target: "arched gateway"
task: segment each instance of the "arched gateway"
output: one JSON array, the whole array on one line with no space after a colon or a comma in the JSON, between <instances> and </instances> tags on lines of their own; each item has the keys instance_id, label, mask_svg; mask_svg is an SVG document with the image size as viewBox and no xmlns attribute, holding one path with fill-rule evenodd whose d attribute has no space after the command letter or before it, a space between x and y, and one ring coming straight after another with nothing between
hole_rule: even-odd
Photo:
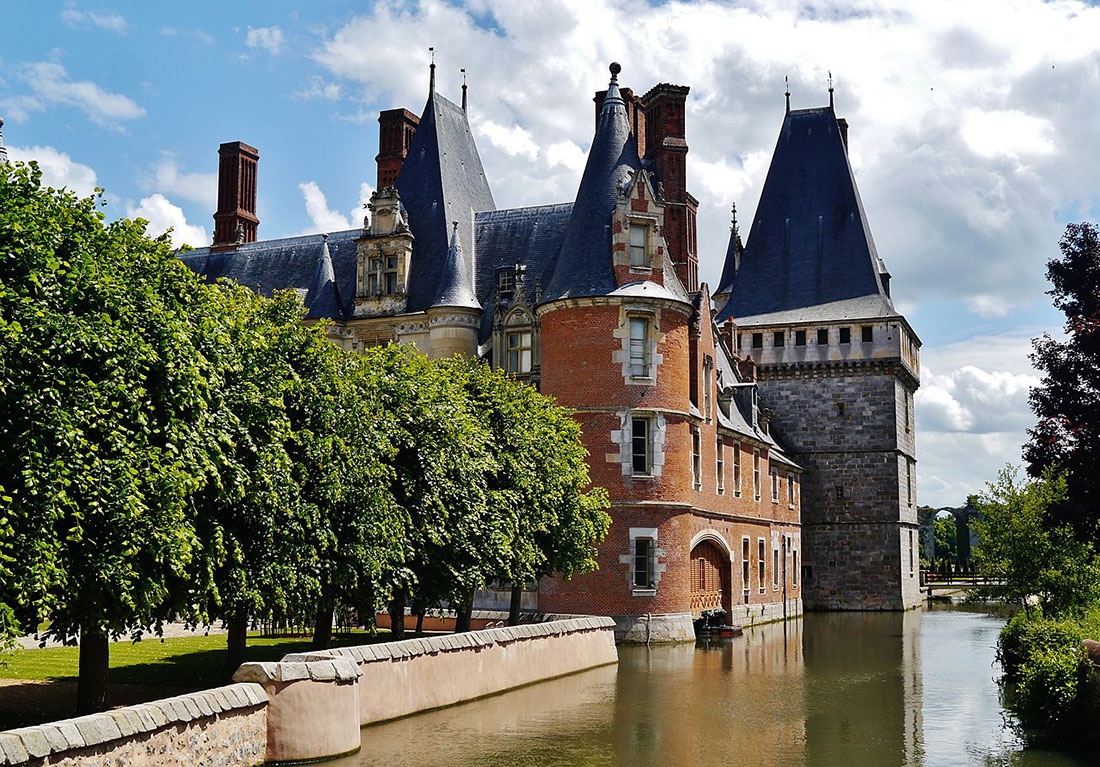
<instances>
[{"instance_id":1,"label":"arched gateway","mask_svg":"<svg viewBox=\"0 0 1100 767\"><path fill-rule=\"evenodd\" d=\"M691 611L695 616L705 610L720 608L728 613L732 610L731 567L731 558L725 543L718 535L704 533L697 536L693 543L690 556L691 562Z\"/></svg>"}]
</instances>

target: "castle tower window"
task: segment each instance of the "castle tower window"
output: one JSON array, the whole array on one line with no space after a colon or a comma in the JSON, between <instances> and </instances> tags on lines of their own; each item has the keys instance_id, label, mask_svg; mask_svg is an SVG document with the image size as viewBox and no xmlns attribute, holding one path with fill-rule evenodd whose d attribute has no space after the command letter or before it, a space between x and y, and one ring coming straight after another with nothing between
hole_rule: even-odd
<instances>
[{"instance_id":1,"label":"castle tower window","mask_svg":"<svg viewBox=\"0 0 1100 767\"><path fill-rule=\"evenodd\" d=\"M655 589L655 584L653 574L654 541L649 538L639 537L633 539L633 568L632 581L635 589Z\"/></svg>"},{"instance_id":2,"label":"castle tower window","mask_svg":"<svg viewBox=\"0 0 1100 767\"><path fill-rule=\"evenodd\" d=\"M630 264L631 268L650 268L650 261L648 251L648 228L645 224L631 223L629 226L629 238Z\"/></svg>"},{"instance_id":3,"label":"castle tower window","mask_svg":"<svg viewBox=\"0 0 1100 767\"><path fill-rule=\"evenodd\" d=\"M765 539L761 536L758 540L758 584L760 593L765 593L766 589L766 556Z\"/></svg>"},{"instance_id":4,"label":"castle tower window","mask_svg":"<svg viewBox=\"0 0 1100 767\"><path fill-rule=\"evenodd\" d=\"M785 333L782 331L775 331L773 337L773 347L783 347L785 343Z\"/></svg>"},{"instance_id":5,"label":"castle tower window","mask_svg":"<svg viewBox=\"0 0 1100 767\"><path fill-rule=\"evenodd\" d=\"M383 273L385 290L386 294L391 295L398 293L398 258L395 256L385 256L385 268Z\"/></svg>"},{"instance_id":6,"label":"castle tower window","mask_svg":"<svg viewBox=\"0 0 1100 767\"><path fill-rule=\"evenodd\" d=\"M735 497L741 497L742 492L741 465L741 451L739 442L734 442L732 447L733 453L733 473L734 493Z\"/></svg>"},{"instance_id":7,"label":"castle tower window","mask_svg":"<svg viewBox=\"0 0 1100 767\"><path fill-rule=\"evenodd\" d=\"M806 346L806 330L797 330L795 333L795 346Z\"/></svg>"},{"instance_id":8,"label":"castle tower window","mask_svg":"<svg viewBox=\"0 0 1100 767\"><path fill-rule=\"evenodd\" d=\"M851 329L847 327L844 327L839 329L839 340L840 344L850 344L851 340Z\"/></svg>"},{"instance_id":9,"label":"castle tower window","mask_svg":"<svg viewBox=\"0 0 1100 767\"><path fill-rule=\"evenodd\" d=\"M630 325L630 344L629 348L631 376L637 378L649 377L649 319L644 317L631 317L629 321Z\"/></svg>"},{"instance_id":10,"label":"castle tower window","mask_svg":"<svg viewBox=\"0 0 1100 767\"><path fill-rule=\"evenodd\" d=\"M526 374L531 372L532 358L532 334L528 331L521 332L508 332L506 338L506 372L514 374Z\"/></svg>"},{"instance_id":11,"label":"castle tower window","mask_svg":"<svg viewBox=\"0 0 1100 767\"><path fill-rule=\"evenodd\" d=\"M861 339L863 343L868 343L873 342L873 326L861 326Z\"/></svg>"},{"instance_id":12,"label":"castle tower window","mask_svg":"<svg viewBox=\"0 0 1100 767\"><path fill-rule=\"evenodd\" d=\"M699 490L702 485L701 478L701 470L702 466L701 459L701 435L698 427L692 425L691 430L692 468L693 488Z\"/></svg>"},{"instance_id":13,"label":"castle tower window","mask_svg":"<svg viewBox=\"0 0 1100 767\"><path fill-rule=\"evenodd\" d=\"M763 348L763 333L752 333L752 348L757 349Z\"/></svg>"},{"instance_id":14,"label":"castle tower window","mask_svg":"<svg viewBox=\"0 0 1100 767\"><path fill-rule=\"evenodd\" d=\"M817 330L817 345L828 345L828 330L823 328Z\"/></svg>"},{"instance_id":15,"label":"castle tower window","mask_svg":"<svg viewBox=\"0 0 1100 767\"><path fill-rule=\"evenodd\" d=\"M631 417L632 452L632 472L636 475L649 475L651 470L651 461L650 440L651 422L648 418Z\"/></svg>"},{"instance_id":16,"label":"castle tower window","mask_svg":"<svg viewBox=\"0 0 1100 767\"><path fill-rule=\"evenodd\" d=\"M747 603L750 589L750 577L751 573L750 566L750 539L746 536L742 536L742 582L744 599Z\"/></svg>"},{"instance_id":17,"label":"castle tower window","mask_svg":"<svg viewBox=\"0 0 1100 767\"><path fill-rule=\"evenodd\" d=\"M724 443L723 439L720 435L716 441L716 488L718 494L724 494L725 485L724 480Z\"/></svg>"},{"instance_id":18,"label":"castle tower window","mask_svg":"<svg viewBox=\"0 0 1100 767\"><path fill-rule=\"evenodd\" d=\"M754 449L753 454L753 476L754 498L758 502L761 498L761 480L760 457L759 449Z\"/></svg>"},{"instance_id":19,"label":"castle tower window","mask_svg":"<svg viewBox=\"0 0 1100 767\"><path fill-rule=\"evenodd\" d=\"M778 503L780 494L779 485L779 476L778 469L773 466L770 470L771 492L773 503Z\"/></svg>"}]
</instances>

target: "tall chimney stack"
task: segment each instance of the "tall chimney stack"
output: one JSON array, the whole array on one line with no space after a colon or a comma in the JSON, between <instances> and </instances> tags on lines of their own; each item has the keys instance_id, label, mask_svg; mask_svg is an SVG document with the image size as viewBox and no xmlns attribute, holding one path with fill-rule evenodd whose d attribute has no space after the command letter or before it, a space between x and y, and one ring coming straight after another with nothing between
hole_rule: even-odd
<instances>
[{"instance_id":1,"label":"tall chimney stack","mask_svg":"<svg viewBox=\"0 0 1100 767\"><path fill-rule=\"evenodd\" d=\"M848 149L848 132L849 126L847 120L844 118L838 118L837 121L838 127L846 153Z\"/></svg>"},{"instance_id":2,"label":"tall chimney stack","mask_svg":"<svg viewBox=\"0 0 1100 767\"><path fill-rule=\"evenodd\" d=\"M407 109L400 108L379 112L379 152L376 157L377 167L377 189L394 186L419 123L419 118Z\"/></svg>"},{"instance_id":3,"label":"tall chimney stack","mask_svg":"<svg viewBox=\"0 0 1100 767\"><path fill-rule=\"evenodd\" d=\"M688 147L685 136L685 116L688 87L668 84L658 84L643 96L645 133L644 158L652 162L663 188L665 211L665 238L668 244L670 258L683 285L691 292L698 290L698 267L696 225L698 202L686 189L686 158Z\"/></svg>"},{"instance_id":4,"label":"tall chimney stack","mask_svg":"<svg viewBox=\"0 0 1100 767\"><path fill-rule=\"evenodd\" d=\"M218 211L214 214L215 225L213 247L232 247L238 244L256 241L259 221L255 214L257 173L259 155L257 149L242 142L237 141L220 144L219 153Z\"/></svg>"}]
</instances>

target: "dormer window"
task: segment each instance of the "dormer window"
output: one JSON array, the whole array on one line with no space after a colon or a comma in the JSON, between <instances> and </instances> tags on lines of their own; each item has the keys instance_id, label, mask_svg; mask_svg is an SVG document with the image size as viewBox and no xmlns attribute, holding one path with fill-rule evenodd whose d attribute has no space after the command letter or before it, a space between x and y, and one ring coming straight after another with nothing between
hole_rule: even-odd
<instances>
[{"instance_id":1,"label":"dormer window","mask_svg":"<svg viewBox=\"0 0 1100 767\"><path fill-rule=\"evenodd\" d=\"M640 223L630 223L629 228L629 242L630 264L631 268L650 268L650 263L648 248L648 226Z\"/></svg>"},{"instance_id":2,"label":"dormer window","mask_svg":"<svg viewBox=\"0 0 1100 767\"><path fill-rule=\"evenodd\" d=\"M497 292L499 297L503 299L511 299L514 293L515 281L515 273L512 268L498 269L497 276Z\"/></svg>"},{"instance_id":3,"label":"dormer window","mask_svg":"<svg viewBox=\"0 0 1100 767\"><path fill-rule=\"evenodd\" d=\"M374 296L379 295L395 295L398 291L398 256L386 256L371 258L368 263L368 295Z\"/></svg>"},{"instance_id":4,"label":"dormer window","mask_svg":"<svg viewBox=\"0 0 1100 767\"><path fill-rule=\"evenodd\" d=\"M507 332L506 337L506 346L505 365L507 373L523 375L531 373L532 364L532 334L529 330L519 332Z\"/></svg>"}]
</instances>

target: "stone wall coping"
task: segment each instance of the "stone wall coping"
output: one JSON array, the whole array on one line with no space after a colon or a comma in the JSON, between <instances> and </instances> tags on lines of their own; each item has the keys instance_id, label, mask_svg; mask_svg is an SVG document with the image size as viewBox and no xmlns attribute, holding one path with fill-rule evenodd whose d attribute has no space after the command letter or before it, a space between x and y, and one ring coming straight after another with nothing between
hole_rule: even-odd
<instances>
[{"instance_id":1,"label":"stone wall coping","mask_svg":"<svg viewBox=\"0 0 1100 767\"><path fill-rule=\"evenodd\" d=\"M280 662L249 662L241 665L232 677L235 682L252 682L262 684L274 682L286 683L301 680L344 683L356 681L362 672L355 660L341 657L322 656L318 653L298 653L285 656Z\"/></svg>"},{"instance_id":2,"label":"stone wall coping","mask_svg":"<svg viewBox=\"0 0 1100 767\"><path fill-rule=\"evenodd\" d=\"M92 747L140 734L153 732L175 723L185 723L235 710L266 705L270 699L260 684L239 683L75 718L0 732L0 765L15 765L76 749Z\"/></svg>"},{"instance_id":3,"label":"stone wall coping","mask_svg":"<svg viewBox=\"0 0 1100 767\"><path fill-rule=\"evenodd\" d=\"M479 648L525 640L600 630L614 630L615 620L606 616L584 616L566 619L473 631L456 634L439 635L379 644L348 647L286 655L280 663L309 663L339 657L350 659L356 663L368 663L388 661L428 654Z\"/></svg>"}]
</instances>

